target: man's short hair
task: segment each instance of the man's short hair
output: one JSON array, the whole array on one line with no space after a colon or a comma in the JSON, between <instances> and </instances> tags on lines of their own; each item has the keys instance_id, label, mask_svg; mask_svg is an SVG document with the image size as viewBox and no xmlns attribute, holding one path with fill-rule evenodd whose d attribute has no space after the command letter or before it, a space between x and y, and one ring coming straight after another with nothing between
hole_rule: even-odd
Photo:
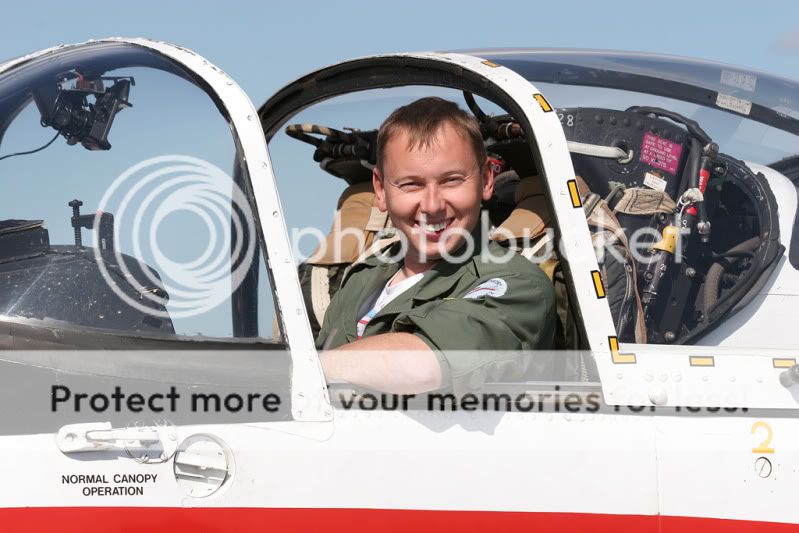
<instances>
[{"instance_id":1,"label":"man's short hair","mask_svg":"<svg viewBox=\"0 0 799 533\"><path fill-rule=\"evenodd\" d=\"M376 161L382 177L384 152L386 143L402 129L409 134L409 149L419 146L428 147L434 140L439 128L448 123L454 128L456 132L469 142L472 146L478 166L482 175L486 154L486 150L479 124L475 117L461 109L458 105L450 101L437 97L425 97L398 108L384 121L378 132Z\"/></svg>"}]
</instances>

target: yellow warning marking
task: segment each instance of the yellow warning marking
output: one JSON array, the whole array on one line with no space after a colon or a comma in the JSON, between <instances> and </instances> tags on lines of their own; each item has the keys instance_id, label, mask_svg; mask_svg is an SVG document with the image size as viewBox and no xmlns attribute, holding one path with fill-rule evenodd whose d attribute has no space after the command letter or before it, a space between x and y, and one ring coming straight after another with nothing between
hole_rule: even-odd
<instances>
[{"instance_id":1,"label":"yellow warning marking","mask_svg":"<svg viewBox=\"0 0 799 533\"><path fill-rule=\"evenodd\" d=\"M611 352L612 360L614 364L636 364L636 354L623 354L619 353L619 345L617 337L613 336L609 336L608 339Z\"/></svg>"},{"instance_id":2,"label":"yellow warning marking","mask_svg":"<svg viewBox=\"0 0 799 533\"><path fill-rule=\"evenodd\" d=\"M600 274L598 270L595 270L591 272L596 292L597 298L602 299L606 297L604 286L602 282Z\"/></svg>"},{"instance_id":3,"label":"yellow warning marking","mask_svg":"<svg viewBox=\"0 0 799 533\"><path fill-rule=\"evenodd\" d=\"M770 446L773 439L773 431L770 425L764 421L756 421L751 428L751 434L755 434L761 428L765 429L767 435L765 440L758 446L752 449L752 453L763 454L771 454L775 453L774 448Z\"/></svg>"},{"instance_id":4,"label":"yellow warning marking","mask_svg":"<svg viewBox=\"0 0 799 533\"><path fill-rule=\"evenodd\" d=\"M796 365L796 359L792 358L773 358L773 368L791 368Z\"/></svg>"},{"instance_id":5,"label":"yellow warning marking","mask_svg":"<svg viewBox=\"0 0 799 533\"><path fill-rule=\"evenodd\" d=\"M544 112L550 112L554 109L552 107L542 94L533 94L534 99L538 102Z\"/></svg>"},{"instance_id":6,"label":"yellow warning marking","mask_svg":"<svg viewBox=\"0 0 799 533\"><path fill-rule=\"evenodd\" d=\"M486 61L482 61L481 63L489 67L495 68L501 66L489 60L484 60Z\"/></svg>"},{"instance_id":7,"label":"yellow warning marking","mask_svg":"<svg viewBox=\"0 0 799 533\"><path fill-rule=\"evenodd\" d=\"M576 180L569 180L567 183L573 207L581 209L582 205L578 189Z\"/></svg>"},{"instance_id":8,"label":"yellow warning marking","mask_svg":"<svg viewBox=\"0 0 799 533\"><path fill-rule=\"evenodd\" d=\"M689 356L690 366L703 367L714 367L715 365L714 356Z\"/></svg>"}]
</instances>

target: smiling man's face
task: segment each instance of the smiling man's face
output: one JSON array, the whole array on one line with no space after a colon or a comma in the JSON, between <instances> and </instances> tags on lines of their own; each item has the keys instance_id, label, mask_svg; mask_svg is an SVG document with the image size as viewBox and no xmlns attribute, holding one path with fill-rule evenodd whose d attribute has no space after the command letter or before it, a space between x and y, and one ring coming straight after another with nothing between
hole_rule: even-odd
<instances>
[{"instance_id":1,"label":"smiling man's face","mask_svg":"<svg viewBox=\"0 0 799 533\"><path fill-rule=\"evenodd\" d=\"M372 176L379 209L388 212L395 227L407 237L408 249L405 259L406 266L433 263L440 260L443 252L451 254L464 242L463 235L471 232L479 221L481 200L489 200L493 192L493 175L484 162L478 163L472 146L465 136L461 135L449 122L444 122L428 145L410 146L408 133L401 128L385 145L381 172L376 167Z\"/></svg>"}]
</instances>

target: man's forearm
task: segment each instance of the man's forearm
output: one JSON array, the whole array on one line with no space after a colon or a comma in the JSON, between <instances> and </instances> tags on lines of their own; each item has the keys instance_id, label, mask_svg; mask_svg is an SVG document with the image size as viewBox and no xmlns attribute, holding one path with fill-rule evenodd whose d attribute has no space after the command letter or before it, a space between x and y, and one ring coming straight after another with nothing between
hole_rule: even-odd
<instances>
[{"instance_id":1,"label":"man's forearm","mask_svg":"<svg viewBox=\"0 0 799 533\"><path fill-rule=\"evenodd\" d=\"M385 333L344 345L335 350L324 352L320 357L327 380L343 380L358 385L385 392L399 394L411 394L424 392L440 388L442 379L441 370L438 360L428 345L418 337L409 333Z\"/></svg>"}]
</instances>

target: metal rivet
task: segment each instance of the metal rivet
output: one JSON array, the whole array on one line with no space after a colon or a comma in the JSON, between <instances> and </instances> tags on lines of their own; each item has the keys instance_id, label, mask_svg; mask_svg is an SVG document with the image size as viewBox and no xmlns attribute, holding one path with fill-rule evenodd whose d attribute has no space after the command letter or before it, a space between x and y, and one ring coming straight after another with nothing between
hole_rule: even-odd
<instances>
[{"instance_id":1,"label":"metal rivet","mask_svg":"<svg viewBox=\"0 0 799 533\"><path fill-rule=\"evenodd\" d=\"M765 457L760 457L756 459L755 466L755 470L759 477L764 478L768 478L771 474L773 469L771 463L769 459Z\"/></svg>"},{"instance_id":2,"label":"metal rivet","mask_svg":"<svg viewBox=\"0 0 799 533\"><path fill-rule=\"evenodd\" d=\"M654 386L649 392L649 398L652 404L660 406L667 404L668 397L666 391L663 387L659 386Z\"/></svg>"}]
</instances>

